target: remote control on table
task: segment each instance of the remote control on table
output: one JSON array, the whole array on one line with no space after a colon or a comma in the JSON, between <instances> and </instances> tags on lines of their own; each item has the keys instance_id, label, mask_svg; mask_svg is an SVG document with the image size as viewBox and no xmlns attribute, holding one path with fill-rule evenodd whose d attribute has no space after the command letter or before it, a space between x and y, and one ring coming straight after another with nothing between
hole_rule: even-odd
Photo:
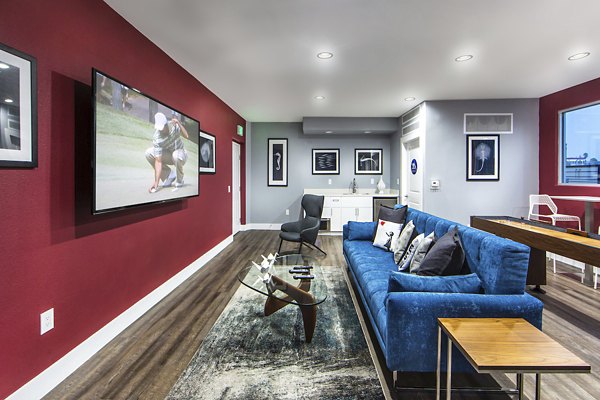
<instances>
[{"instance_id":1,"label":"remote control on table","mask_svg":"<svg viewBox=\"0 0 600 400\"><path fill-rule=\"evenodd\" d=\"M291 274L298 273L309 273L310 271L309 269L293 268L289 270L289 273L293 273Z\"/></svg>"},{"instance_id":2,"label":"remote control on table","mask_svg":"<svg viewBox=\"0 0 600 400\"><path fill-rule=\"evenodd\" d=\"M293 278L296 279L314 279L314 275L293 275Z\"/></svg>"}]
</instances>

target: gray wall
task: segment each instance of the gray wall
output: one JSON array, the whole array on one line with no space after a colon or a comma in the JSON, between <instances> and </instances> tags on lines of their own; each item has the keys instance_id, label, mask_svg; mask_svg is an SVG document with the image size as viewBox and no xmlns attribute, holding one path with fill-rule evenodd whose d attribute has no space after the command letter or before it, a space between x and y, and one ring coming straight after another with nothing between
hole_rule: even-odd
<instances>
[{"instance_id":1,"label":"gray wall","mask_svg":"<svg viewBox=\"0 0 600 400\"><path fill-rule=\"evenodd\" d=\"M262 123L251 123L247 138L251 144L247 148L247 224L276 224L299 219L300 203L304 188L330 188L347 189L353 178L356 178L359 189L374 188L380 175L354 175L354 148L383 148L383 177L386 187L390 188L390 137L381 135L322 135L316 136L302 134L302 123ZM267 138L288 138L288 187L267 187L267 142ZM312 175L312 148L340 148L340 175ZM290 209L290 216L285 215L285 209ZM332 179L332 184L328 185L328 179ZM369 183L374 178L374 184Z\"/></svg>"},{"instance_id":2,"label":"gray wall","mask_svg":"<svg viewBox=\"0 0 600 400\"><path fill-rule=\"evenodd\" d=\"M426 125L423 205L426 212L468 225L470 215L494 215L527 216L528 204L528 195L538 191L539 172L538 165L538 99L506 100L431 101L426 103ZM500 171L500 181L477 182L466 181L466 136L463 132L463 113L500 113L514 113L514 121L513 134L500 135L499 155ZM439 179L441 183L441 190L434 192L429 189L430 179Z\"/></svg>"}]
</instances>

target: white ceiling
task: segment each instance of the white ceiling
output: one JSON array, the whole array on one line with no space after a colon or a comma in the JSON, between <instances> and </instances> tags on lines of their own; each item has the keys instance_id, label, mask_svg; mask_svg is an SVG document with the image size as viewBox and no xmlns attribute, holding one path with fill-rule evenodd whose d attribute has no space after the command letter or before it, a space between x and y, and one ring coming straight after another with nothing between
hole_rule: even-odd
<instances>
[{"instance_id":1,"label":"white ceiling","mask_svg":"<svg viewBox=\"0 0 600 400\"><path fill-rule=\"evenodd\" d=\"M303 116L339 116L396 117L424 100L540 97L600 76L600 0L234 0L105 0L109 5L243 117L250 121L300 121ZM583 51L590 51L592 56L576 61L567 61L568 56ZM321 51L331 51L335 56L329 60L318 60L316 54ZM453 60L461 54L474 54L472 61L458 63ZM403 101L408 96L416 96L416 102ZM326 96L325 101L313 99L318 95Z\"/></svg>"}]
</instances>

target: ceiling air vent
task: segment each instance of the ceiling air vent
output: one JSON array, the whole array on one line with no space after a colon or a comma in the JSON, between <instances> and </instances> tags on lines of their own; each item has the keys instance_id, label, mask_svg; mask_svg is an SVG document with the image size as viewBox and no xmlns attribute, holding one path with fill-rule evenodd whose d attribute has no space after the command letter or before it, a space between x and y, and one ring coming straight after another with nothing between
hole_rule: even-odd
<instances>
[{"instance_id":1,"label":"ceiling air vent","mask_svg":"<svg viewBox=\"0 0 600 400\"><path fill-rule=\"evenodd\" d=\"M466 113L464 116L464 134L513 134L513 113Z\"/></svg>"},{"instance_id":2,"label":"ceiling air vent","mask_svg":"<svg viewBox=\"0 0 600 400\"><path fill-rule=\"evenodd\" d=\"M419 116L421 107L417 106L408 112L402 115L402 122L401 120L402 125L406 125L407 124Z\"/></svg>"}]
</instances>

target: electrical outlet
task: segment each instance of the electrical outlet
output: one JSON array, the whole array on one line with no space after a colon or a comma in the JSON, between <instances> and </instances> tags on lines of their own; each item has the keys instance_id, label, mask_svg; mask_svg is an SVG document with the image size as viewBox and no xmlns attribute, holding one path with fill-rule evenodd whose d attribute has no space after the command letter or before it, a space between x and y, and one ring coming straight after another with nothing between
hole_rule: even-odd
<instances>
[{"instance_id":1,"label":"electrical outlet","mask_svg":"<svg viewBox=\"0 0 600 400\"><path fill-rule=\"evenodd\" d=\"M42 335L54 328L54 309L52 308L40 314L40 335Z\"/></svg>"},{"instance_id":2,"label":"electrical outlet","mask_svg":"<svg viewBox=\"0 0 600 400\"><path fill-rule=\"evenodd\" d=\"M397 185L401 184L400 183L400 178L397 178Z\"/></svg>"},{"instance_id":3,"label":"electrical outlet","mask_svg":"<svg viewBox=\"0 0 600 400\"><path fill-rule=\"evenodd\" d=\"M332 184L332 180L330 177L328 180L328 184L331 185Z\"/></svg>"},{"instance_id":4,"label":"electrical outlet","mask_svg":"<svg viewBox=\"0 0 600 400\"><path fill-rule=\"evenodd\" d=\"M286 209L285 212L285 214L289 216L289 209Z\"/></svg>"},{"instance_id":5,"label":"electrical outlet","mask_svg":"<svg viewBox=\"0 0 600 400\"><path fill-rule=\"evenodd\" d=\"M228 187L228 193L231 193L231 186L228 185L227 189Z\"/></svg>"},{"instance_id":6,"label":"electrical outlet","mask_svg":"<svg viewBox=\"0 0 600 400\"><path fill-rule=\"evenodd\" d=\"M370 181L371 184L374 184L374 178L371 178Z\"/></svg>"}]
</instances>

